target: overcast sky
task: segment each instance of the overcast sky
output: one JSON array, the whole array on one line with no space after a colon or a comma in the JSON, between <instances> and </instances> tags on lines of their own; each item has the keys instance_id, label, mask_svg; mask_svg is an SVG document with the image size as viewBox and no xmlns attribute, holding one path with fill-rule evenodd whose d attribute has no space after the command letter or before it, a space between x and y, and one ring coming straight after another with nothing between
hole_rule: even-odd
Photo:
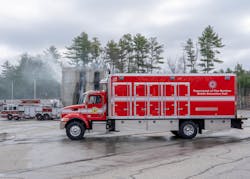
<instances>
[{"instance_id":1,"label":"overcast sky","mask_svg":"<svg viewBox=\"0 0 250 179\"><path fill-rule=\"evenodd\" d=\"M233 67L237 62L243 64L246 69L250 70L250 1L246 0L0 0L1 4L0 9L0 63L7 59L15 59L21 54L26 52L33 54L39 53L53 44L62 51L65 47L70 45L72 38L84 31L91 37L96 36L105 44L108 40L117 39L126 33L130 33L134 34L139 33L149 37L157 37L159 42L165 44L165 52L164 57L179 58L182 54L182 45L189 37L196 41L204 29L208 25L212 25L219 36L223 38L223 42L226 46L221 50L222 54L219 56L225 63L219 67Z\"/></svg>"}]
</instances>

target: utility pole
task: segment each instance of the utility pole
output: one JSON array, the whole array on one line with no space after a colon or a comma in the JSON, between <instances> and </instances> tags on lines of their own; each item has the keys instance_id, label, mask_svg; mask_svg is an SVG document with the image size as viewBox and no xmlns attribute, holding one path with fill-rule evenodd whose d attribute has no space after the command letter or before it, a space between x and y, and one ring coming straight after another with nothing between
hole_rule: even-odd
<instances>
[{"instance_id":1,"label":"utility pole","mask_svg":"<svg viewBox=\"0 0 250 179\"><path fill-rule=\"evenodd\" d=\"M34 99L36 99L36 79L34 79Z\"/></svg>"},{"instance_id":2,"label":"utility pole","mask_svg":"<svg viewBox=\"0 0 250 179\"><path fill-rule=\"evenodd\" d=\"M14 81L12 79L11 88L11 99L13 103L14 93Z\"/></svg>"}]
</instances>

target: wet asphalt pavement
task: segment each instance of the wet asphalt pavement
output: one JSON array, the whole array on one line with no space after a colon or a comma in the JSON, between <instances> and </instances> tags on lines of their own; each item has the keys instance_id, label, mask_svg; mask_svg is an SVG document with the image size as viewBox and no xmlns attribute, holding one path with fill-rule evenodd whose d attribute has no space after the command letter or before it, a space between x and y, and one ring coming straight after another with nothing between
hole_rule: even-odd
<instances>
[{"instance_id":1,"label":"wet asphalt pavement","mask_svg":"<svg viewBox=\"0 0 250 179\"><path fill-rule=\"evenodd\" d=\"M78 141L72 141L67 138L64 130L59 130L59 121L40 121L32 120L10 121L4 119L0 119L0 178L88 178L188 178L226 178L249 178L250 164L244 164L244 169L237 170L231 169L235 163L240 162L250 163L250 130L250 121L246 121L244 130L233 129L217 132L206 132L192 140L185 140L174 137L169 132L161 133L146 133L136 134L132 132L126 132L120 133L116 132L107 134L103 133L90 133L86 132L85 139Z\"/></svg>"}]
</instances>

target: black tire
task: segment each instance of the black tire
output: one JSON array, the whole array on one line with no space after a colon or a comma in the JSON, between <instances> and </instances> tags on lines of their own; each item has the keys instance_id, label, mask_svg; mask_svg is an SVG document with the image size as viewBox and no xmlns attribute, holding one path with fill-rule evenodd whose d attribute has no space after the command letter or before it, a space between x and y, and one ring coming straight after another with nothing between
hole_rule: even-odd
<instances>
[{"instance_id":1,"label":"black tire","mask_svg":"<svg viewBox=\"0 0 250 179\"><path fill-rule=\"evenodd\" d=\"M46 114L43 115L43 119L46 120L50 120L51 119L50 115L46 113Z\"/></svg>"},{"instance_id":2,"label":"black tire","mask_svg":"<svg viewBox=\"0 0 250 179\"><path fill-rule=\"evenodd\" d=\"M182 122L180 126L179 133L180 137L186 139L190 139L194 138L197 134L197 127L195 123L191 121L186 121Z\"/></svg>"},{"instance_id":3,"label":"black tire","mask_svg":"<svg viewBox=\"0 0 250 179\"><path fill-rule=\"evenodd\" d=\"M20 120L20 117L18 116L14 116L13 119L18 120Z\"/></svg>"},{"instance_id":4,"label":"black tire","mask_svg":"<svg viewBox=\"0 0 250 179\"><path fill-rule=\"evenodd\" d=\"M39 113L37 114L36 115L36 119L38 120L42 120L43 116Z\"/></svg>"},{"instance_id":5,"label":"black tire","mask_svg":"<svg viewBox=\"0 0 250 179\"><path fill-rule=\"evenodd\" d=\"M171 133L177 137L180 137L179 132L180 131L171 131Z\"/></svg>"},{"instance_id":6,"label":"black tire","mask_svg":"<svg viewBox=\"0 0 250 179\"><path fill-rule=\"evenodd\" d=\"M8 120L12 120L13 118L14 117L10 114L8 114L7 117Z\"/></svg>"},{"instance_id":7,"label":"black tire","mask_svg":"<svg viewBox=\"0 0 250 179\"><path fill-rule=\"evenodd\" d=\"M81 123L77 121L76 121L69 123L66 127L66 133L69 139L70 138L72 140L81 140L83 138L85 131L85 126Z\"/></svg>"}]
</instances>

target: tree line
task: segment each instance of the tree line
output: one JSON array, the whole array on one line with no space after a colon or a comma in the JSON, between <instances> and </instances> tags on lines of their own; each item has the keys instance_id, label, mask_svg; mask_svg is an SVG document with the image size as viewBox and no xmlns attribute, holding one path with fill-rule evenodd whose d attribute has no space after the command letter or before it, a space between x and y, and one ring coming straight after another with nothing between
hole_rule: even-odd
<instances>
[{"instance_id":1,"label":"tree line","mask_svg":"<svg viewBox=\"0 0 250 179\"><path fill-rule=\"evenodd\" d=\"M190 38L187 39L183 47L183 53L179 59L173 60L171 58L167 58L167 64L172 73L203 73L207 73L211 72L217 68L215 67L217 63L223 63L223 61L217 57L220 53L220 49L224 47L225 46L222 42L222 40L216 32L214 32L213 27L209 25L203 31L201 35L196 41L196 42Z\"/></svg>"},{"instance_id":2,"label":"tree line","mask_svg":"<svg viewBox=\"0 0 250 179\"><path fill-rule=\"evenodd\" d=\"M4 99L12 97L11 89L14 85L14 98L32 98L34 95L34 83L36 86L36 92L37 98L58 98L60 94L60 74L61 62L71 64L69 65L80 67L90 67L90 65L96 65L100 68L109 68L112 73L166 73L166 67L168 67L171 73L236 73L238 76L238 82L241 87L250 87L249 76L249 71L243 69L242 64L237 64L234 69L220 70L216 68L216 64L224 62L218 56L224 46L222 39L214 30L212 26L207 26L196 41L188 37L183 46L183 52L178 59L173 60L170 56L164 60L163 55L165 48L163 44L159 42L156 37L148 37L139 33L135 34L124 34L117 40L111 39L104 46L101 42L98 37L94 37L90 38L88 34L84 32L73 38L71 44L65 47L65 52L60 54L55 46L51 46L43 52L34 56L25 53L20 56L18 63L11 63L9 59L3 64L0 76L0 98Z\"/></svg>"},{"instance_id":3,"label":"tree line","mask_svg":"<svg viewBox=\"0 0 250 179\"><path fill-rule=\"evenodd\" d=\"M124 34L118 41L112 40L108 41L106 45L103 47L97 37L95 37L89 40L88 35L84 32L78 36L73 39L71 46L67 47L67 51L65 54L67 58L71 59L71 64L78 66L79 65L85 66L90 63L108 64L109 67L112 72L125 73L151 73L155 70L159 70L161 68L160 65L164 63L162 54L164 51L164 46L158 42L156 37L152 37L148 38L143 35L139 34L134 35L128 34Z\"/></svg>"},{"instance_id":4,"label":"tree line","mask_svg":"<svg viewBox=\"0 0 250 179\"><path fill-rule=\"evenodd\" d=\"M67 51L64 56L69 59L71 64L77 66L85 66L91 63L108 64L109 68L114 72L123 73L152 73L154 72L159 73L163 66L164 60L163 61L164 45L158 42L156 37L147 37L139 33L134 35L130 34L124 34L118 41L112 40L109 41L103 46L97 36L90 39L87 33L83 32L78 36L77 36L72 40L72 44L68 47L66 47ZM220 53L220 49L225 46L222 42L222 40L216 32L214 32L213 27L209 25L205 28L195 44L191 38L186 41L183 50L183 55L177 60L173 60L170 58L166 58L167 65L172 73L182 72L183 73L209 73L216 69L216 63L223 63L223 61L217 57Z\"/></svg>"},{"instance_id":5,"label":"tree line","mask_svg":"<svg viewBox=\"0 0 250 179\"><path fill-rule=\"evenodd\" d=\"M12 64L9 60L5 61L1 66L0 85L0 99L21 99L40 98L44 99L55 98L60 98L60 77L61 73L60 69L60 65L58 61L60 55L55 47L51 46L42 53L35 56L30 55L26 53L22 54L16 64Z\"/></svg>"}]
</instances>

